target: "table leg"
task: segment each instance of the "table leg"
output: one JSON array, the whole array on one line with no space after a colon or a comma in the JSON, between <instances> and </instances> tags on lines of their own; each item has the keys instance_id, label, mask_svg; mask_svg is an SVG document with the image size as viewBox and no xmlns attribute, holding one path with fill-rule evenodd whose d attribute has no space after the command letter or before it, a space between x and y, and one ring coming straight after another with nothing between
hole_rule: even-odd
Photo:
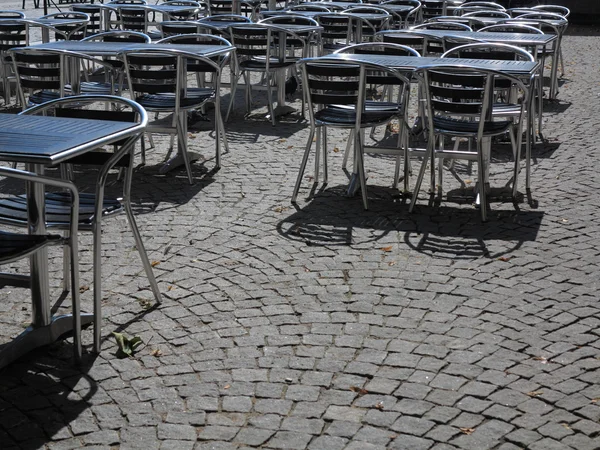
<instances>
[{"instance_id":1,"label":"table leg","mask_svg":"<svg viewBox=\"0 0 600 450\"><path fill-rule=\"evenodd\" d=\"M276 73L277 87L277 105L273 112L276 118L294 112L294 108L285 104L285 94L286 70L280 70ZM279 35L279 56L280 61L285 61L286 43L286 33L282 31Z\"/></svg>"},{"instance_id":2,"label":"table leg","mask_svg":"<svg viewBox=\"0 0 600 450\"><path fill-rule=\"evenodd\" d=\"M31 293L32 299L32 325L34 328L49 325L51 320L48 267L48 258L47 249L43 248L33 254L30 258ZM46 230L45 221L45 187L40 183L27 183L28 219L28 229L30 234L45 234ZM45 166L37 164L29 164L26 170L43 175Z\"/></svg>"}]
</instances>

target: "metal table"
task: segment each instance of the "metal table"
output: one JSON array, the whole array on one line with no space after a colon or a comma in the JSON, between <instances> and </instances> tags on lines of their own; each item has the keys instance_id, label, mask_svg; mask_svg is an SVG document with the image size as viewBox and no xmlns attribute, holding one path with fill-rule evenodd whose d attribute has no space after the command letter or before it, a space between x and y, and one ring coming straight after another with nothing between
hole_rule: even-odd
<instances>
[{"instance_id":1,"label":"metal table","mask_svg":"<svg viewBox=\"0 0 600 450\"><path fill-rule=\"evenodd\" d=\"M512 33L508 32L487 32L465 31L414 29L416 30L406 30L411 33L438 38L448 37L450 38L454 37L460 39L471 39L483 42L491 42L508 44L517 46L540 47L545 50L549 44L558 39L558 35L548 34ZM543 104L542 89L542 79L538 84L538 98L539 102L538 107L538 131L542 136L542 108ZM544 66L540 65L540 76ZM397 31L400 33L404 31Z\"/></svg>"},{"instance_id":2,"label":"metal table","mask_svg":"<svg viewBox=\"0 0 600 450\"><path fill-rule=\"evenodd\" d=\"M233 51L235 47L229 46L195 44L175 44L137 43L124 41L120 42L80 41L59 41L27 47L33 49L43 49L66 50L81 53L92 56L115 56L120 52L131 48L142 49L146 48L153 49L177 50L202 56L208 57L215 56Z\"/></svg>"},{"instance_id":3,"label":"metal table","mask_svg":"<svg viewBox=\"0 0 600 450\"><path fill-rule=\"evenodd\" d=\"M414 71L420 67L432 65L441 66L445 65L452 66L462 65L472 68L498 71L522 78L526 85L533 86L535 73L539 70L540 62L518 61L488 60L460 58L420 57L388 55L362 54L334 54L323 57L329 59L338 59L342 62L356 62L376 64L402 71ZM527 139L526 146L526 167L527 185L529 188L529 160L531 152L531 139ZM354 171L348 189L348 194L353 195L357 189L356 176L356 171ZM422 149L411 149L411 153L423 156L426 152ZM376 151L386 150L379 147L364 146L364 150ZM531 112L533 95L530 99L526 109ZM528 114L528 130L531 126L531 114Z\"/></svg>"},{"instance_id":4,"label":"metal table","mask_svg":"<svg viewBox=\"0 0 600 450\"><path fill-rule=\"evenodd\" d=\"M166 43L162 44L152 43L134 43L125 41L119 42L83 41L59 41L28 47L34 49L43 49L66 50L81 53L92 56L115 57L121 52L130 49L162 49L172 51L177 51L207 57L216 56L231 52L235 50L234 46L216 45L190 44L174 44ZM172 159L166 162L160 170L161 173L165 173L184 164L183 158L179 151L180 146L178 146L178 152ZM192 152L188 152L190 162L200 159L200 155Z\"/></svg>"},{"instance_id":5,"label":"metal table","mask_svg":"<svg viewBox=\"0 0 600 450\"><path fill-rule=\"evenodd\" d=\"M61 26L76 25L80 25L87 24L88 20L76 19L43 19L39 18L35 19L28 19L21 19L24 21L30 26L35 26L42 27L42 42L46 43L50 41L49 29L46 27L51 27L55 28Z\"/></svg>"},{"instance_id":6,"label":"metal table","mask_svg":"<svg viewBox=\"0 0 600 450\"><path fill-rule=\"evenodd\" d=\"M27 115L0 114L0 161L26 164L26 170L43 175L45 167L55 165L104 145L142 134L146 123L123 122ZM47 249L42 249L30 256L30 266L32 309L32 323L26 330L0 351L0 368L35 348L52 343L60 336L72 329L72 317L68 315L53 317L51 311ZM31 183L27 187L27 198L29 214L29 234L46 234L45 213L45 194L43 186ZM90 323L94 316L90 314L83 314L82 324ZM72 286L73 290L80 286Z\"/></svg>"}]
</instances>

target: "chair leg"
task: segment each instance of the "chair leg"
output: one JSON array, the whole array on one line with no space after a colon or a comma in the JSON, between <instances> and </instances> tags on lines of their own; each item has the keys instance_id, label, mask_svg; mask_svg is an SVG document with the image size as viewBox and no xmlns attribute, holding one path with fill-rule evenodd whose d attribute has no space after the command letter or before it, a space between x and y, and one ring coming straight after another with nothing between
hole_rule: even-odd
<instances>
[{"instance_id":1,"label":"chair leg","mask_svg":"<svg viewBox=\"0 0 600 450\"><path fill-rule=\"evenodd\" d=\"M363 144L364 134L361 129L361 132L356 133L356 146L355 156L357 160L357 167L363 203L364 210L368 210L368 199L366 181L366 175L364 165L364 151Z\"/></svg>"},{"instance_id":2,"label":"chair leg","mask_svg":"<svg viewBox=\"0 0 600 450\"><path fill-rule=\"evenodd\" d=\"M347 168L347 164L349 157L350 152L351 154L352 144L354 140L354 130L351 130L349 134L343 160L342 167L345 171Z\"/></svg>"},{"instance_id":3,"label":"chair leg","mask_svg":"<svg viewBox=\"0 0 600 450\"><path fill-rule=\"evenodd\" d=\"M409 208L409 212L412 212L414 208L421 186L423 180L427 165L432 156L434 152L435 143L435 139L431 136L427 143L427 149L421 166L417 178L411 201Z\"/></svg>"},{"instance_id":4,"label":"chair leg","mask_svg":"<svg viewBox=\"0 0 600 450\"><path fill-rule=\"evenodd\" d=\"M126 214L133 233L137 248L147 277L157 304L162 303L162 297L152 269L152 266L147 255L131 206L130 198L132 170L131 169L126 172L126 178L124 184L124 197L123 201Z\"/></svg>"},{"instance_id":5,"label":"chair leg","mask_svg":"<svg viewBox=\"0 0 600 450\"><path fill-rule=\"evenodd\" d=\"M328 182L328 158L327 135L327 127L323 126L322 146L323 164L323 184L327 184Z\"/></svg>"},{"instance_id":6,"label":"chair leg","mask_svg":"<svg viewBox=\"0 0 600 450\"><path fill-rule=\"evenodd\" d=\"M74 358L78 364L81 360L82 355L81 334L81 322L79 280L79 269L78 238L77 234L69 236L71 284L73 327Z\"/></svg>"},{"instance_id":7,"label":"chair leg","mask_svg":"<svg viewBox=\"0 0 600 450\"><path fill-rule=\"evenodd\" d=\"M187 145L187 114L185 110L179 113L176 119L177 121L176 129L178 136L178 151L181 155L184 162L190 185L194 184L193 183L193 179L189 157Z\"/></svg>"},{"instance_id":8,"label":"chair leg","mask_svg":"<svg viewBox=\"0 0 600 450\"><path fill-rule=\"evenodd\" d=\"M306 167L312 144L315 133L315 128L311 127L306 147L301 164L292 196L291 202L296 204L297 197L301 184Z\"/></svg>"},{"instance_id":9,"label":"chair leg","mask_svg":"<svg viewBox=\"0 0 600 450\"><path fill-rule=\"evenodd\" d=\"M230 91L230 99L228 109L226 115L225 121L229 121L229 118L234 106L235 100L235 98L239 76L233 72L232 73L232 83Z\"/></svg>"},{"instance_id":10,"label":"chair leg","mask_svg":"<svg viewBox=\"0 0 600 450\"><path fill-rule=\"evenodd\" d=\"M314 182L317 183L319 182L320 172L320 159L322 143L322 139L323 127L317 130L316 146L314 166Z\"/></svg>"},{"instance_id":11,"label":"chair leg","mask_svg":"<svg viewBox=\"0 0 600 450\"><path fill-rule=\"evenodd\" d=\"M276 120L274 112L272 95L271 82L271 77L269 73L265 71L266 84L267 88L268 106L269 112L271 117L271 121L273 126L276 126ZM277 74L275 74L274 79L276 79L277 78Z\"/></svg>"},{"instance_id":12,"label":"chair leg","mask_svg":"<svg viewBox=\"0 0 600 450\"><path fill-rule=\"evenodd\" d=\"M488 143L479 142L478 140L477 145L478 173L479 195L479 201L481 214L481 218L482 222L487 222L487 195L485 182L486 178L486 166L484 161L483 148Z\"/></svg>"}]
</instances>

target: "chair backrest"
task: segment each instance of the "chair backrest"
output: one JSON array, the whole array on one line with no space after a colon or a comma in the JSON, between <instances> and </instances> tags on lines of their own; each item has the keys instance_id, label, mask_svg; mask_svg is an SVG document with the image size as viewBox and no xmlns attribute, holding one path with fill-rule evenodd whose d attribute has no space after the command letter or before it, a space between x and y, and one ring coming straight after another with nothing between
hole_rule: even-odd
<instances>
[{"instance_id":1,"label":"chair backrest","mask_svg":"<svg viewBox=\"0 0 600 450\"><path fill-rule=\"evenodd\" d=\"M89 17L89 21L86 28L86 35L96 34L104 30L103 21L102 9L100 6L88 4L83 4L79 5L72 5L70 9L74 12L86 13Z\"/></svg>"},{"instance_id":2,"label":"chair backrest","mask_svg":"<svg viewBox=\"0 0 600 450\"><path fill-rule=\"evenodd\" d=\"M411 30L425 29L434 30L442 30L465 31L473 31L471 27L463 23L442 21L438 22L430 22L418 25L411 27Z\"/></svg>"},{"instance_id":3,"label":"chair backrest","mask_svg":"<svg viewBox=\"0 0 600 450\"><path fill-rule=\"evenodd\" d=\"M206 22L220 22L218 21L227 22L237 22L241 24L246 23L250 23L252 22L250 18L244 16L232 14L220 14L218 15L214 15L208 16L198 20L199 23Z\"/></svg>"},{"instance_id":4,"label":"chair backrest","mask_svg":"<svg viewBox=\"0 0 600 450\"><path fill-rule=\"evenodd\" d=\"M406 28L413 24L413 25L422 22L422 3L418 0L388 0L380 3L380 7L386 8L386 6L409 6L412 8L403 12L394 11L393 14L400 17L402 21L398 24L398 28Z\"/></svg>"},{"instance_id":5,"label":"chair backrest","mask_svg":"<svg viewBox=\"0 0 600 450\"><path fill-rule=\"evenodd\" d=\"M192 34L183 34L171 36L162 39L156 42L158 44L166 43L185 44L219 45L227 46L231 46L231 43L226 39L220 36L209 34L205 34L196 33Z\"/></svg>"},{"instance_id":6,"label":"chair backrest","mask_svg":"<svg viewBox=\"0 0 600 450\"><path fill-rule=\"evenodd\" d=\"M405 32L404 30L395 32L390 31L386 32L378 33L378 38L384 43L400 45L411 48L417 52L422 56L427 56L427 37L416 33Z\"/></svg>"},{"instance_id":7,"label":"chair backrest","mask_svg":"<svg viewBox=\"0 0 600 450\"><path fill-rule=\"evenodd\" d=\"M315 109L317 105L355 105L355 122L347 126L359 128L363 125L366 114L367 86L373 84L391 86L400 86L406 90L410 85L410 81L398 71L380 65L350 62L343 62L335 58L302 59L299 64L302 71L303 87L306 91L311 124L315 125Z\"/></svg>"},{"instance_id":8,"label":"chair backrest","mask_svg":"<svg viewBox=\"0 0 600 450\"><path fill-rule=\"evenodd\" d=\"M151 43L151 38L147 35L143 33L139 32L131 31L123 31L115 30L96 34L88 37L83 40L86 41L114 42L120 42L124 41L128 42L145 43Z\"/></svg>"},{"instance_id":9,"label":"chair backrest","mask_svg":"<svg viewBox=\"0 0 600 450\"><path fill-rule=\"evenodd\" d=\"M259 58L265 62L267 72L270 67L270 65L277 56L271 26L264 24L241 24L229 27L229 31L232 45L236 47L236 57L241 61Z\"/></svg>"},{"instance_id":10,"label":"chair backrest","mask_svg":"<svg viewBox=\"0 0 600 450\"><path fill-rule=\"evenodd\" d=\"M25 13L20 11L6 10L0 10L0 20L9 19L23 19L27 18Z\"/></svg>"},{"instance_id":11,"label":"chair backrest","mask_svg":"<svg viewBox=\"0 0 600 450\"><path fill-rule=\"evenodd\" d=\"M156 25L161 32L161 36L164 38L170 36L186 34L195 34L199 32L200 24L195 21L164 21Z\"/></svg>"},{"instance_id":12,"label":"chair backrest","mask_svg":"<svg viewBox=\"0 0 600 450\"><path fill-rule=\"evenodd\" d=\"M474 1L472 2L464 3L454 9L454 14L459 15L470 12L481 10L486 10L505 11L505 8L501 5L497 3L491 2L486 2Z\"/></svg>"},{"instance_id":13,"label":"chair backrest","mask_svg":"<svg viewBox=\"0 0 600 450\"><path fill-rule=\"evenodd\" d=\"M319 26L319 23L315 19L301 15L298 15L290 13L279 15L266 18L259 21L258 23L271 24L277 25L278 24L287 24L300 25L315 26Z\"/></svg>"},{"instance_id":14,"label":"chair backrest","mask_svg":"<svg viewBox=\"0 0 600 450\"><path fill-rule=\"evenodd\" d=\"M90 18L88 14L81 12L58 12L42 16L41 19L58 19L73 20L73 23L59 24L47 27L54 32L56 40L81 40L86 36L87 30L87 25L90 21Z\"/></svg>"},{"instance_id":15,"label":"chair backrest","mask_svg":"<svg viewBox=\"0 0 600 450\"><path fill-rule=\"evenodd\" d=\"M483 9L478 11L468 12L462 15L462 18L470 17L477 18L512 18L509 14L503 11L493 10L487 10Z\"/></svg>"},{"instance_id":16,"label":"chair backrest","mask_svg":"<svg viewBox=\"0 0 600 450\"><path fill-rule=\"evenodd\" d=\"M512 22L514 23L510 23L490 25L478 30L480 32L509 32L513 33L536 34L545 34L540 29L535 27L523 24L519 24Z\"/></svg>"},{"instance_id":17,"label":"chair backrest","mask_svg":"<svg viewBox=\"0 0 600 450\"><path fill-rule=\"evenodd\" d=\"M63 50L40 49L30 48L16 48L9 51L12 58L14 70L17 78L17 88L21 103L25 109L27 105L25 97L25 90L32 92L51 92L50 98L64 97L68 93L78 93L82 75L79 69L81 63L85 62L87 67L102 66L108 84L114 86L115 78L114 68L108 63L99 59L80 53ZM69 91L65 89L69 84Z\"/></svg>"},{"instance_id":18,"label":"chair backrest","mask_svg":"<svg viewBox=\"0 0 600 450\"><path fill-rule=\"evenodd\" d=\"M558 14L566 18L570 15L570 11L567 7L559 5L537 5L531 9L544 12L548 12Z\"/></svg>"},{"instance_id":19,"label":"chair backrest","mask_svg":"<svg viewBox=\"0 0 600 450\"><path fill-rule=\"evenodd\" d=\"M132 6L126 5L128 6L121 6L117 8L119 19L119 26L122 31L136 31L144 33L147 33L150 23L149 14L151 10L145 6L141 5L136 5Z\"/></svg>"},{"instance_id":20,"label":"chair backrest","mask_svg":"<svg viewBox=\"0 0 600 450\"><path fill-rule=\"evenodd\" d=\"M105 4L109 6L114 5L146 5L148 1L144 0L114 0Z\"/></svg>"},{"instance_id":21,"label":"chair backrest","mask_svg":"<svg viewBox=\"0 0 600 450\"><path fill-rule=\"evenodd\" d=\"M436 129L433 119L450 119L454 122L446 122L448 129L456 125L457 131L461 129L457 120L478 123L476 135L480 140L486 130L494 130L488 126L492 123L492 105L497 100L494 95L500 78L525 94L529 91L521 80L507 74L491 70L476 69L462 66L426 66L418 69L415 74L423 80L422 86L425 93L427 117L431 138ZM523 113L527 99L525 99L521 107Z\"/></svg>"},{"instance_id":22,"label":"chair backrest","mask_svg":"<svg viewBox=\"0 0 600 450\"><path fill-rule=\"evenodd\" d=\"M217 73L217 80L220 79L220 72L222 68L221 61L176 50L150 49L138 49L132 48L119 53L118 57L124 62L130 91L137 99L140 95L149 94L175 94L174 110L179 111L185 98L187 83L186 72L210 72Z\"/></svg>"},{"instance_id":23,"label":"chair backrest","mask_svg":"<svg viewBox=\"0 0 600 450\"><path fill-rule=\"evenodd\" d=\"M447 13L447 6L445 0L441 1L431 1L423 2L421 11L423 20L427 20L433 17L440 16L445 16Z\"/></svg>"},{"instance_id":24,"label":"chair backrest","mask_svg":"<svg viewBox=\"0 0 600 450\"><path fill-rule=\"evenodd\" d=\"M335 51L334 54L374 54L387 55L410 56L420 57L422 55L416 50L409 46L388 42L373 42L371 43L360 43L351 45Z\"/></svg>"},{"instance_id":25,"label":"chair backrest","mask_svg":"<svg viewBox=\"0 0 600 450\"><path fill-rule=\"evenodd\" d=\"M497 43L480 43L471 43L464 45L458 46L447 51L440 57L445 58L463 58L480 59L499 60L534 61L534 57L530 53L523 49L512 45Z\"/></svg>"},{"instance_id":26,"label":"chair backrest","mask_svg":"<svg viewBox=\"0 0 600 450\"><path fill-rule=\"evenodd\" d=\"M166 43L175 44L191 44L214 45L226 46L230 47L231 43L226 39L219 36L208 34L186 34L171 36L157 41L158 44ZM211 65L204 63L205 59L199 60L192 60L187 62L187 72L205 73L206 72L215 73L217 66L223 68L229 57L228 52L211 57L207 57L206 60L210 60L217 64L215 65Z\"/></svg>"},{"instance_id":27,"label":"chair backrest","mask_svg":"<svg viewBox=\"0 0 600 450\"><path fill-rule=\"evenodd\" d=\"M170 20L192 20L197 19L199 14L208 15L208 5L201 5L199 2L191 0L169 0L162 3L161 5L175 6L186 7L186 8L179 10L174 10L165 13L163 10L163 14L166 14Z\"/></svg>"},{"instance_id":28,"label":"chair backrest","mask_svg":"<svg viewBox=\"0 0 600 450\"><path fill-rule=\"evenodd\" d=\"M534 12L532 13L523 14L516 17L520 20L532 20L549 21L556 22L558 26L566 26L568 23L567 19L562 15L550 12Z\"/></svg>"},{"instance_id":29,"label":"chair backrest","mask_svg":"<svg viewBox=\"0 0 600 450\"><path fill-rule=\"evenodd\" d=\"M446 22L456 24L461 24L465 25L469 27L475 31L485 26L485 23L481 19L469 17L461 16L440 16L429 19L426 23L439 23Z\"/></svg>"},{"instance_id":30,"label":"chair backrest","mask_svg":"<svg viewBox=\"0 0 600 450\"><path fill-rule=\"evenodd\" d=\"M313 5L309 3L302 3L298 5L294 5L290 7L286 8L286 11L302 11L327 12L331 12L331 9L327 8L326 6L320 5Z\"/></svg>"},{"instance_id":31,"label":"chair backrest","mask_svg":"<svg viewBox=\"0 0 600 450\"><path fill-rule=\"evenodd\" d=\"M392 22L393 17L389 12L382 8L375 6L359 6L346 9L341 14L351 14L361 18L360 22L356 25L361 27L361 32L360 36L356 36L357 40L365 41L365 37L372 36L379 31L387 30Z\"/></svg>"},{"instance_id":32,"label":"chair backrest","mask_svg":"<svg viewBox=\"0 0 600 450\"><path fill-rule=\"evenodd\" d=\"M8 19L4 20L0 20L0 55L3 56L5 51L11 48L17 47L21 47L29 45L29 38L28 25L26 21Z\"/></svg>"}]
</instances>

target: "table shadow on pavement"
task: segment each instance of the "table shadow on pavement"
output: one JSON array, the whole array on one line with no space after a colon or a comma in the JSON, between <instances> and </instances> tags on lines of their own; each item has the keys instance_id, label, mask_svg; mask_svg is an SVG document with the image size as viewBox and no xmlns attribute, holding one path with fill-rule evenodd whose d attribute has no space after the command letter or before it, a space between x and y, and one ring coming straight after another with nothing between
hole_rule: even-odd
<instances>
[{"instance_id":1,"label":"table shadow on pavement","mask_svg":"<svg viewBox=\"0 0 600 450\"><path fill-rule=\"evenodd\" d=\"M351 198L344 196L345 185L323 189L293 213L278 223L277 229L282 237L311 246L351 246L384 240L387 246L391 241L389 235L396 233L398 243L402 242L415 251L443 258L462 258L485 257L496 258L520 248L524 242L536 240L544 213L540 211L516 210L511 203L508 210L493 202L488 222L481 223L479 211L471 207L459 206L433 206L421 201L413 214L408 212L408 198L404 198L394 189L375 186L368 186L369 210L363 210L360 194ZM491 249L488 242L495 242Z\"/></svg>"},{"instance_id":2,"label":"table shadow on pavement","mask_svg":"<svg viewBox=\"0 0 600 450\"><path fill-rule=\"evenodd\" d=\"M73 364L71 346L60 341L52 345L35 350L0 371L0 448L7 450L12 448L26 450L45 448L45 444L57 440L71 437L70 427L75 426L79 418L79 426L83 426L87 415L91 415L92 398L100 391L95 379L100 373L94 375L94 355L84 355L82 364L78 367Z\"/></svg>"}]
</instances>

